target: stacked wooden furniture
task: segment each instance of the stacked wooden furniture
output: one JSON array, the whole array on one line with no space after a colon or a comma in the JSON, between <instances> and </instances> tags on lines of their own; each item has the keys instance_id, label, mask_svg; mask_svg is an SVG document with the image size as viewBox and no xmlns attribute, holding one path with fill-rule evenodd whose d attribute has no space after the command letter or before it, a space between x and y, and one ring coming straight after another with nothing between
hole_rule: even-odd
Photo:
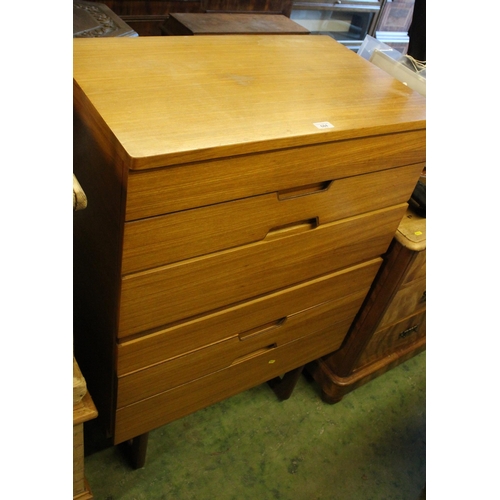
<instances>
[{"instance_id":1,"label":"stacked wooden furniture","mask_svg":"<svg viewBox=\"0 0 500 500\"><path fill-rule=\"evenodd\" d=\"M87 389L86 382L74 357L73 359L73 490L74 500L91 500L93 497L84 473L84 423L97 417L97 410Z\"/></svg>"},{"instance_id":2,"label":"stacked wooden furniture","mask_svg":"<svg viewBox=\"0 0 500 500\"><path fill-rule=\"evenodd\" d=\"M308 365L306 369L321 386L323 400L332 403L340 401L344 395L423 351L426 345L426 219L408 209L385 257L383 264L368 296L341 349Z\"/></svg>"},{"instance_id":3,"label":"stacked wooden furniture","mask_svg":"<svg viewBox=\"0 0 500 500\"><path fill-rule=\"evenodd\" d=\"M292 0L152 0L90 0L101 2L107 6L141 36L158 36L162 35L161 27L168 18L170 13L245 13L278 14L290 17L292 5Z\"/></svg>"},{"instance_id":4,"label":"stacked wooden furniture","mask_svg":"<svg viewBox=\"0 0 500 500\"><path fill-rule=\"evenodd\" d=\"M225 13L171 13L161 28L163 34L173 36L213 35L234 34L309 34L308 30L285 16L279 15L244 13L235 13L231 14Z\"/></svg>"},{"instance_id":5,"label":"stacked wooden furniture","mask_svg":"<svg viewBox=\"0 0 500 500\"><path fill-rule=\"evenodd\" d=\"M74 169L90 200L85 218L75 219L75 350L100 414L116 444L130 440L136 449L136 467L144 464L148 431L249 388L278 377L339 348L372 283L405 210L425 160L425 99L327 36L263 35L229 35L221 37L151 37L74 40Z\"/></svg>"}]
</instances>

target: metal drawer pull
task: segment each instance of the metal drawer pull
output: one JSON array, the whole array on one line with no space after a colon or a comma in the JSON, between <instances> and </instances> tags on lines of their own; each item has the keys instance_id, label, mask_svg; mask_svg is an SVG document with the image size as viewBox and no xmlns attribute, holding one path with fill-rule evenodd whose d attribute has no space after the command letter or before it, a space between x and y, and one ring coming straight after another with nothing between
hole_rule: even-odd
<instances>
[{"instance_id":1,"label":"metal drawer pull","mask_svg":"<svg viewBox=\"0 0 500 500\"><path fill-rule=\"evenodd\" d=\"M398 338L404 338L408 336L417 330L419 325L415 325L405 330L399 334Z\"/></svg>"}]
</instances>

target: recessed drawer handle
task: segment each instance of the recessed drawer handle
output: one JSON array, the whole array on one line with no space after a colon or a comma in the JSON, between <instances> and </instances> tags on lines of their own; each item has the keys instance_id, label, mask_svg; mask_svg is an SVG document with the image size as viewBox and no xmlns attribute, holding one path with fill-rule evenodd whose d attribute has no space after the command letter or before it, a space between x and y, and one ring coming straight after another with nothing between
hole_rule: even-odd
<instances>
[{"instance_id":1,"label":"recessed drawer handle","mask_svg":"<svg viewBox=\"0 0 500 500\"><path fill-rule=\"evenodd\" d=\"M415 325L405 330L399 334L398 338L404 338L410 335L414 332L417 331L419 325Z\"/></svg>"},{"instance_id":2,"label":"recessed drawer handle","mask_svg":"<svg viewBox=\"0 0 500 500\"><path fill-rule=\"evenodd\" d=\"M302 196L306 196L312 194L314 194L328 190L333 182L332 180L318 183L282 190L277 193L279 201L282 201Z\"/></svg>"},{"instance_id":3,"label":"recessed drawer handle","mask_svg":"<svg viewBox=\"0 0 500 500\"><path fill-rule=\"evenodd\" d=\"M276 348L278 344L274 343L264 347L256 350L250 353L235 359L231 364L231 366L241 363L258 356L267 353L272 350Z\"/></svg>"},{"instance_id":4,"label":"recessed drawer handle","mask_svg":"<svg viewBox=\"0 0 500 500\"><path fill-rule=\"evenodd\" d=\"M263 238L267 240L287 236L317 228L319 224L319 217L308 219L287 224L270 229L265 238Z\"/></svg>"},{"instance_id":5,"label":"recessed drawer handle","mask_svg":"<svg viewBox=\"0 0 500 500\"><path fill-rule=\"evenodd\" d=\"M271 331L277 328L282 326L288 318L284 317L277 320L268 323L247 331L243 332L238 335L240 341L243 341Z\"/></svg>"}]
</instances>

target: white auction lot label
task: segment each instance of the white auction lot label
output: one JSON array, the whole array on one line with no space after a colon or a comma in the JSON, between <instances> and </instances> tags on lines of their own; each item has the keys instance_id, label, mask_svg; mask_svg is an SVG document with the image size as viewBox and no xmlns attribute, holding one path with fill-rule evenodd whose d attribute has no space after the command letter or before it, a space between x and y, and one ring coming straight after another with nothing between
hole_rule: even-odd
<instances>
[{"instance_id":1,"label":"white auction lot label","mask_svg":"<svg viewBox=\"0 0 500 500\"><path fill-rule=\"evenodd\" d=\"M312 124L319 129L335 128L334 127L330 122L317 122Z\"/></svg>"}]
</instances>

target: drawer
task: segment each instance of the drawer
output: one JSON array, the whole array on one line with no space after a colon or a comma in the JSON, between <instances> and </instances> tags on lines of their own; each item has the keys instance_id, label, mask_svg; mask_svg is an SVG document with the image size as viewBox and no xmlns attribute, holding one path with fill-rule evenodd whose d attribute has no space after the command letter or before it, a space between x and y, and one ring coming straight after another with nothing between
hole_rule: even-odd
<instances>
[{"instance_id":1,"label":"drawer","mask_svg":"<svg viewBox=\"0 0 500 500\"><path fill-rule=\"evenodd\" d=\"M217 251L263 240L276 229L302 221L313 221L318 225L406 202L409 198L421 170L421 165L411 165L382 171L304 186L233 201L125 223L123 249L122 274L127 274Z\"/></svg>"},{"instance_id":2,"label":"drawer","mask_svg":"<svg viewBox=\"0 0 500 500\"><path fill-rule=\"evenodd\" d=\"M383 316L378 326L379 329L399 321L402 319L422 311L426 308L426 282L425 278L407 284L402 286L395 295Z\"/></svg>"},{"instance_id":3,"label":"drawer","mask_svg":"<svg viewBox=\"0 0 500 500\"><path fill-rule=\"evenodd\" d=\"M274 232L263 241L184 261L127 276L122 279L122 286L118 337L123 337L151 329L156 329L168 324L204 313L315 278L373 258L385 252L406 209L406 204L393 207L317 227L307 223Z\"/></svg>"},{"instance_id":4,"label":"drawer","mask_svg":"<svg viewBox=\"0 0 500 500\"><path fill-rule=\"evenodd\" d=\"M352 321L360 307L369 288L364 288L359 291L341 299L320 304L258 327L209 346L131 374L118 378L117 407L122 407L173 388L209 374L246 361L256 356L278 349L287 343L328 330L332 337L330 341L331 351L339 348L346 334L344 324Z\"/></svg>"},{"instance_id":5,"label":"drawer","mask_svg":"<svg viewBox=\"0 0 500 500\"><path fill-rule=\"evenodd\" d=\"M426 250L422 250L424 251L418 252L414 260L407 271L405 276L403 280L403 285L408 283L422 279L425 279L426 275Z\"/></svg>"},{"instance_id":6,"label":"drawer","mask_svg":"<svg viewBox=\"0 0 500 500\"><path fill-rule=\"evenodd\" d=\"M356 365L360 368L385 357L394 354L397 349L406 347L426 335L426 312L424 311L416 315L406 318L402 321L389 327L378 329L373 336L368 345Z\"/></svg>"},{"instance_id":7,"label":"drawer","mask_svg":"<svg viewBox=\"0 0 500 500\"><path fill-rule=\"evenodd\" d=\"M267 381L286 372L303 365L338 348L338 338L345 336L350 324L350 320L336 326L336 334L333 336L330 328L324 331L287 343L281 347L270 349L219 371L130 405L117 409L115 419L114 443L117 444L158 427Z\"/></svg>"},{"instance_id":8,"label":"drawer","mask_svg":"<svg viewBox=\"0 0 500 500\"><path fill-rule=\"evenodd\" d=\"M350 303L359 294L365 296L382 262L382 258L378 258L283 290L210 314L171 327L136 339L126 340L117 345L117 373L120 377L167 360L238 335L245 332L262 330L262 325L275 325L282 324L285 318L294 315L298 312L320 304L333 301L340 306Z\"/></svg>"},{"instance_id":9,"label":"drawer","mask_svg":"<svg viewBox=\"0 0 500 500\"><path fill-rule=\"evenodd\" d=\"M425 162L425 129L403 133L347 140L297 148L284 149L271 152L236 156L230 158L157 168L145 171L129 171L125 219L129 221L258 195L352 176L407 165ZM408 194L408 200L419 177L417 173L413 185Z\"/></svg>"}]
</instances>

